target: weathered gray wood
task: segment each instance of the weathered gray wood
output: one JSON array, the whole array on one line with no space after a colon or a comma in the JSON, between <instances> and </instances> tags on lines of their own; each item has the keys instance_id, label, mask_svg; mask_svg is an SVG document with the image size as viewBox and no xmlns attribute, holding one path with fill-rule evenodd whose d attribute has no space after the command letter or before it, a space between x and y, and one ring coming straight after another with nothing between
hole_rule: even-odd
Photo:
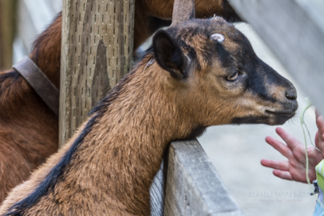
<instances>
[{"instance_id":1,"label":"weathered gray wood","mask_svg":"<svg viewBox=\"0 0 324 216\"><path fill-rule=\"evenodd\" d=\"M132 57L133 39L134 7L134 0L111 0L107 1L97 0L63 0L63 19L61 73L60 98L60 106L59 141L60 147L73 134L76 129L87 117L89 112L100 100L104 98L110 89L114 87L117 83L129 70Z\"/></svg>"},{"instance_id":2,"label":"weathered gray wood","mask_svg":"<svg viewBox=\"0 0 324 216\"><path fill-rule=\"evenodd\" d=\"M165 169L166 171L164 160L163 160L159 170L154 179L150 188L150 196L151 212L151 216L161 216L163 215L164 201L165 194L166 180Z\"/></svg>"},{"instance_id":3,"label":"weathered gray wood","mask_svg":"<svg viewBox=\"0 0 324 216\"><path fill-rule=\"evenodd\" d=\"M177 24L190 19L194 19L195 17L195 0L175 0L174 3L172 17L172 25L177 25Z\"/></svg>"},{"instance_id":4,"label":"weathered gray wood","mask_svg":"<svg viewBox=\"0 0 324 216\"><path fill-rule=\"evenodd\" d=\"M164 215L171 216L198 216L210 215L217 216L223 216L232 215L238 216L242 214L225 188L221 180L214 167L209 160L207 156L197 140L190 141L185 141L173 142L171 145L168 160L167 182L165 200Z\"/></svg>"},{"instance_id":5,"label":"weathered gray wood","mask_svg":"<svg viewBox=\"0 0 324 216\"><path fill-rule=\"evenodd\" d=\"M324 91L323 79L324 77L324 2L315 0L227 0L241 17L253 26L256 31L273 52L279 59L293 77L303 89L311 100L317 106L321 113L324 113L324 101L322 95Z\"/></svg>"}]
</instances>

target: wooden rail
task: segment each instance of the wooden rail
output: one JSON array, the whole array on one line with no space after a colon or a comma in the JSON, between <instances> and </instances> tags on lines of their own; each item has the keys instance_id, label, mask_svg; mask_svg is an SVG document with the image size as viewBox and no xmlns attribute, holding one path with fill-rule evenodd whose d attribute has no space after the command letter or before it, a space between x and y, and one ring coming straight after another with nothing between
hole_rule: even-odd
<instances>
[{"instance_id":1,"label":"wooden rail","mask_svg":"<svg viewBox=\"0 0 324 216\"><path fill-rule=\"evenodd\" d=\"M243 215L224 185L214 166L212 164L198 141L195 139L193 140L172 142L159 171L155 178L151 188L151 216L158 216L165 215L168 216L221 216L241 216Z\"/></svg>"},{"instance_id":2,"label":"wooden rail","mask_svg":"<svg viewBox=\"0 0 324 216\"><path fill-rule=\"evenodd\" d=\"M208 216L241 216L242 214L225 187L215 169L197 140L192 140L188 141L180 141L172 143L169 151L168 160L167 173L166 190L164 211L165 215L172 216Z\"/></svg>"}]
</instances>

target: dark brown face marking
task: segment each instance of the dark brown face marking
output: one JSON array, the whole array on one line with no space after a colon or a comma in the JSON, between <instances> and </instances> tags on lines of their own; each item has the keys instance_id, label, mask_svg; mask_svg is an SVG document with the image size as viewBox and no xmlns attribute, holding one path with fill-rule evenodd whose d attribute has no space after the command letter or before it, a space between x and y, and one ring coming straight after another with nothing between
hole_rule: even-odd
<instances>
[{"instance_id":1,"label":"dark brown face marking","mask_svg":"<svg viewBox=\"0 0 324 216\"><path fill-rule=\"evenodd\" d=\"M293 85L260 59L256 55L250 43L246 37L231 24L219 17L214 17L208 20L203 20L197 19L182 23L166 30L169 35L174 39L192 64L190 70L193 71L191 76L194 77L198 74L215 78L218 81L212 83L212 80L205 85L211 85L219 95L215 95L215 97L224 97L223 99L237 97L241 98L228 105L227 109L237 109L237 107L241 107L237 113L231 117L230 123L253 123L282 124L287 120L293 116L297 108L296 91ZM224 41L219 42L210 38L215 32L225 36Z\"/></svg>"}]
</instances>

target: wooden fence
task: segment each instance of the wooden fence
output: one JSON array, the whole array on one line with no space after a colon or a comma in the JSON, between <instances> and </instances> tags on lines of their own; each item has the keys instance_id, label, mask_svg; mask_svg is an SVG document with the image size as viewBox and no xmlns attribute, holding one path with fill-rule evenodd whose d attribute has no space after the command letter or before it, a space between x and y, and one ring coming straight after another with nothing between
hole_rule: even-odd
<instances>
[{"instance_id":1,"label":"wooden fence","mask_svg":"<svg viewBox=\"0 0 324 216\"><path fill-rule=\"evenodd\" d=\"M126 0L122 1L116 0L103 1L99 0L63 0L63 25L60 96L60 133L59 138L61 146L71 136L73 132L86 117L91 108L106 95L106 94L129 69L131 61L134 12L134 0ZM241 215L235 203L224 187L215 169L208 159L197 140L185 142L176 142L171 144L170 152L165 162L165 170L161 170L155 179L151 188L152 200L152 215L221 215Z\"/></svg>"},{"instance_id":2,"label":"wooden fence","mask_svg":"<svg viewBox=\"0 0 324 216\"><path fill-rule=\"evenodd\" d=\"M65 10L63 46L62 53L63 59L61 91L65 93L61 97L61 127L61 143L65 141L90 110L92 105L102 98L109 88L103 88L103 84L112 87L124 73L128 70L131 59L132 43L128 36L124 38L125 34L132 35L133 5L133 0L126 0L122 1L112 0L101 1L97 0L64 0L64 6ZM321 113L324 113L324 102L320 97L324 87L321 83L324 64L324 1L309 0L228 0L239 15L246 21L250 23L303 89L317 106ZM152 215L186 215L243 215L240 211L221 181L215 169L207 157L197 140L171 143L169 152L164 161L164 167L158 174L152 187L153 207ZM106 74L94 74L98 68L102 69ZM99 82L102 87L94 88ZM118 37L126 42L116 41ZM103 23L110 23L110 25L103 25ZM117 29L108 29L112 26ZM75 35L71 33L74 29Z\"/></svg>"}]
</instances>

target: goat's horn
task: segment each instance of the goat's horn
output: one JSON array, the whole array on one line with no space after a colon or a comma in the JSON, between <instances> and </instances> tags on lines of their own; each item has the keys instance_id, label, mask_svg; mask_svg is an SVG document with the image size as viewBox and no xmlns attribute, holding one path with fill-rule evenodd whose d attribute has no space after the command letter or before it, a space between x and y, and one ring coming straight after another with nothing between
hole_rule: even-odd
<instances>
[{"instance_id":1,"label":"goat's horn","mask_svg":"<svg viewBox=\"0 0 324 216\"><path fill-rule=\"evenodd\" d=\"M174 2L172 20L172 25L175 25L183 21L184 21L196 18L195 17L195 0L175 0Z\"/></svg>"}]
</instances>

